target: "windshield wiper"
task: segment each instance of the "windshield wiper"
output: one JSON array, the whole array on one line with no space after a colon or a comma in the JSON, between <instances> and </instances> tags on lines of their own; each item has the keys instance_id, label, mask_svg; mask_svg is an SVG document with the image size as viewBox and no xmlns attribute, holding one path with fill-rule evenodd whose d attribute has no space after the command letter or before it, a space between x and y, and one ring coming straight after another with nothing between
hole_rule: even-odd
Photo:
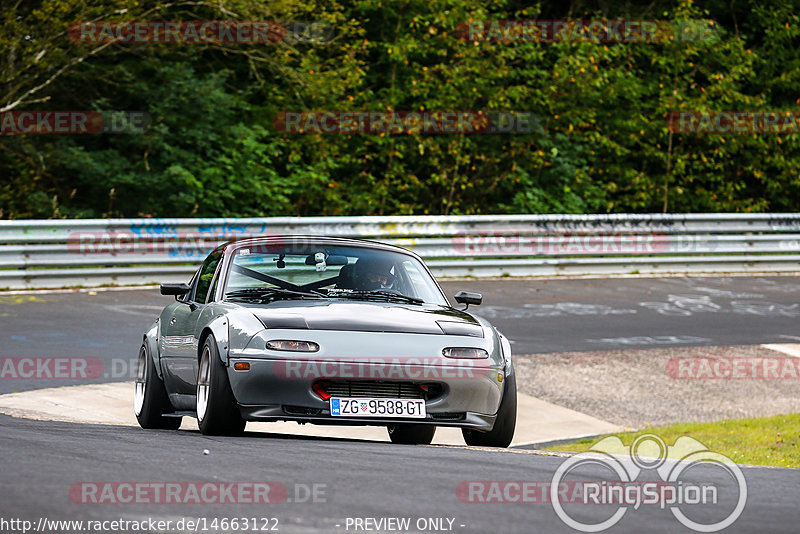
<instances>
[{"instance_id":1,"label":"windshield wiper","mask_svg":"<svg viewBox=\"0 0 800 534\"><path fill-rule=\"evenodd\" d=\"M225 297L230 298L255 301L259 302L283 299L289 299L322 298L325 296L318 292L308 292L292 290L283 288L274 287L272 288L247 288L233 291L226 293Z\"/></svg>"},{"instance_id":2,"label":"windshield wiper","mask_svg":"<svg viewBox=\"0 0 800 534\"><path fill-rule=\"evenodd\" d=\"M423 304L424 300L416 297L405 295L393 290L351 290L344 289L333 292L329 290L328 297L349 298L367 300L397 301L415 304Z\"/></svg>"}]
</instances>

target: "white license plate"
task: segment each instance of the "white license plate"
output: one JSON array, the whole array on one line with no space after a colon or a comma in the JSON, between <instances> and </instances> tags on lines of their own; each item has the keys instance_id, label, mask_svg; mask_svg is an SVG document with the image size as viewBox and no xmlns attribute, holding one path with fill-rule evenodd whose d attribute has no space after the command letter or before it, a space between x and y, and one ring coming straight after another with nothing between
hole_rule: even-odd
<instances>
[{"instance_id":1,"label":"white license plate","mask_svg":"<svg viewBox=\"0 0 800 534\"><path fill-rule=\"evenodd\" d=\"M373 417L396 418L426 418L425 401L421 399L362 398L350 398L334 397L330 399L330 414L336 417Z\"/></svg>"}]
</instances>

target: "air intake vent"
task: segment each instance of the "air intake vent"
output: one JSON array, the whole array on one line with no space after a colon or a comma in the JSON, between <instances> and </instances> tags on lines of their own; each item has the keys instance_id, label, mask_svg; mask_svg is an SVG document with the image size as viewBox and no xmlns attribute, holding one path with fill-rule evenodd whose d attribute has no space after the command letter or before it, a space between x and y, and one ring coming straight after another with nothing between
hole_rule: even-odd
<instances>
[{"instance_id":1,"label":"air intake vent","mask_svg":"<svg viewBox=\"0 0 800 534\"><path fill-rule=\"evenodd\" d=\"M319 383L327 393L335 397L382 398L431 399L441 394L443 388L438 384L418 384L410 382L375 381L323 381Z\"/></svg>"},{"instance_id":2,"label":"air intake vent","mask_svg":"<svg viewBox=\"0 0 800 534\"><path fill-rule=\"evenodd\" d=\"M284 413L291 415L318 415L322 413L322 410L317 408L310 408L298 406L283 405L283 409Z\"/></svg>"},{"instance_id":3,"label":"air intake vent","mask_svg":"<svg viewBox=\"0 0 800 534\"><path fill-rule=\"evenodd\" d=\"M464 419L466 415L465 412L447 412L445 413L432 413L430 414L432 418L442 420L460 420Z\"/></svg>"}]
</instances>

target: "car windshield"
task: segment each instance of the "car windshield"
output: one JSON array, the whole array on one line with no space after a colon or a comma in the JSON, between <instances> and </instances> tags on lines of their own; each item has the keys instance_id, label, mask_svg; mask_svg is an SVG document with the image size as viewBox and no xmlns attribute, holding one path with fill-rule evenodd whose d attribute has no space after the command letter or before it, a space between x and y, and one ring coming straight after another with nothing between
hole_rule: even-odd
<instances>
[{"instance_id":1,"label":"car windshield","mask_svg":"<svg viewBox=\"0 0 800 534\"><path fill-rule=\"evenodd\" d=\"M443 305L447 303L430 274L416 258L402 253L365 247L299 243L288 245L242 245L234 250L224 299L231 300L269 301L273 300L334 298L343 299L393 301L415 304L425 303Z\"/></svg>"}]
</instances>

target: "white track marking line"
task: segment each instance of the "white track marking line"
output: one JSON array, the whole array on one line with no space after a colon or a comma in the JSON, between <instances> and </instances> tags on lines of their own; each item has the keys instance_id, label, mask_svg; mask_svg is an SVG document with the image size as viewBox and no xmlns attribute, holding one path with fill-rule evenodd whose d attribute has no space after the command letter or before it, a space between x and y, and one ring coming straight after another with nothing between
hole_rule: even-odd
<instances>
[{"instance_id":1,"label":"white track marking line","mask_svg":"<svg viewBox=\"0 0 800 534\"><path fill-rule=\"evenodd\" d=\"M765 348L786 354L790 356L800 358L800 344L790 344L762 344L761 346Z\"/></svg>"},{"instance_id":2,"label":"white track marking line","mask_svg":"<svg viewBox=\"0 0 800 534\"><path fill-rule=\"evenodd\" d=\"M145 290L158 289L160 285L142 285L138 286L121 286L99 287L90 287L66 289L34 289L12 290L0 290L0 296L5 295L17 295L30 294L34 295L41 294L68 294L79 293L123 291Z\"/></svg>"},{"instance_id":3,"label":"white track marking line","mask_svg":"<svg viewBox=\"0 0 800 534\"><path fill-rule=\"evenodd\" d=\"M133 382L114 382L42 389L0 395L0 413L23 418L95 424L138 426L133 411ZM572 439L590 435L598 435L622 431L624 428L579 412L524 394L518 393L518 418L514 445ZM293 422L262 423L248 423L248 429L254 431L300 435L389 441L384 428L314 425L299 426ZM440 427L434 440L435 444L464 445L460 430L454 427ZM181 428L197 430L196 421L190 417L185 417Z\"/></svg>"}]
</instances>

